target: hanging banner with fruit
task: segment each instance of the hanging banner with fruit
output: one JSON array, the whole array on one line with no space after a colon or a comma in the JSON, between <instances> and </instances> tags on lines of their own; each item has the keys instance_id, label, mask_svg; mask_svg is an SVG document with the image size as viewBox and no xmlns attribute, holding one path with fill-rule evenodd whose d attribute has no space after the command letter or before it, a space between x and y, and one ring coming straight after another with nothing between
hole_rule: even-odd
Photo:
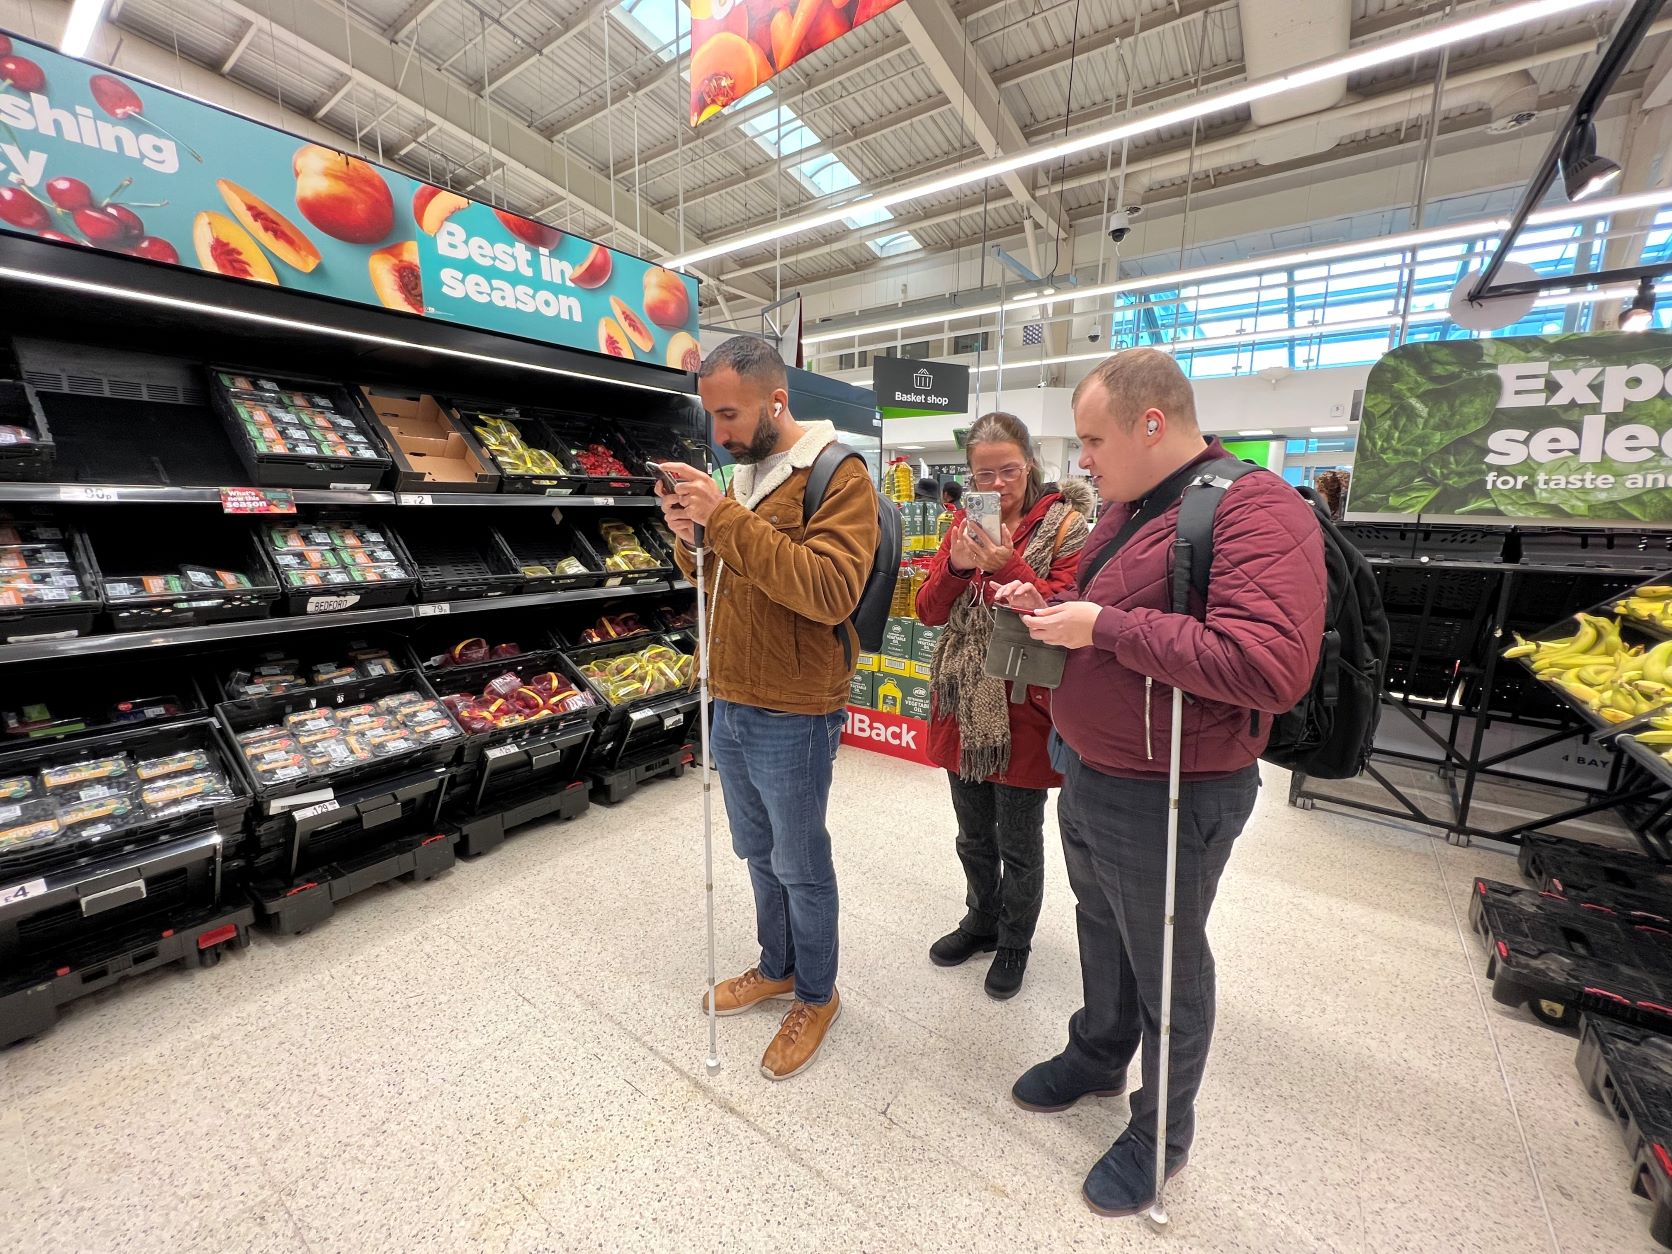
<instances>
[{"instance_id":1,"label":"hanging banner with fruit","mask_svg":"<svg viewBox=\"0 0 1672 1254\"><path fill-rule=\"evenodd\" d=\"M696 125L742 98L797 61L893 6L899 0L692 0L691 124Z\"/></svg>"},{"instance_id":2,"label":"hanging banner with fruit","mask_svg":"<svg viewBox=\"0 0 1672 1254\"><path fill-rule=\"evenodd\" d=\"M17 36L0 36L0 229L72 246L85 246L679 369L694 369L698 361L695 281L642 260L156 86L84 63Z\"/></svg>"},{"instance_id":3,"label":"hanging banner with fruit","mask_svg":"<svg viewBox=\"0 0 1672 1254\"><path fill-rule=\"evenodd\" d=\"M1366 385L1350 490L1348 517L1363 520L1410 518L1465 521L1544 519L1617 525L1672 524L1672 335L1614 332L1410 343L1393 350L1373 366Z\"/></svg>"}]
</instances>

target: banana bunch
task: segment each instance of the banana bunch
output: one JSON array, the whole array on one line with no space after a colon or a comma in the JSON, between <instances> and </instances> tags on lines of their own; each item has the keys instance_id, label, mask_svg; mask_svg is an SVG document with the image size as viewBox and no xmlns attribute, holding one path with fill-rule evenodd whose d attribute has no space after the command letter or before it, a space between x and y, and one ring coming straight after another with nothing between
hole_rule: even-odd
<instances>
[{"instance_id":1,"label":"banana bunch","mask_svg":"<svg viewBox=\"0 0 1672 1254\"><path fill-rule=\"evenodd\" d=\"M1648 650L1623 643L1620 634L1620 620L1581 613L1576 634L1563 640L1528 641L1517 634L1515 645L1504 652L1505 658L1524 658L1541 679L1556 686L1608 723L1621 724L1672 702L1672 640Z\"/></svg>"},{"instance_id":2,"label":"banana bunch","mask_svg":"<svg viewBox=\"0 0 1672 1254\"><path fill-rule=\"evenodd\" d=\"M1672 714L1660 716L1650 720L1648 728L1634 733L1634 739L1640 744L1655 748L1663 757L1672 762Z\"/></svg>"},{"instance_id":3,"label":"banana bunch","mask_svg":"<svg viewBox=\"0 0 1672 1254\"><path fill-rule=\"evenodd\" d=\"M1646 585L1633 590L1629 595L1614 604L1614 612L1642 620L1672 629L1672 585Z\"/></svg>"}]
</instances>

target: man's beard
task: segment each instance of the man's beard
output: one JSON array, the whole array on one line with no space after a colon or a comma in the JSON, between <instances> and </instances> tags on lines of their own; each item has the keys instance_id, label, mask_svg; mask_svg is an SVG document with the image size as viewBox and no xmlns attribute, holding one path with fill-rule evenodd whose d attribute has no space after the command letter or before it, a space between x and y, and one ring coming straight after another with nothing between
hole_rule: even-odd
<instances>
[{"instance_id":1,"label":"man's beard","mask_svg":"<svg viewBox=\"0 0 1672 1254\"><path fill-rule=\"evenodd\" d=\"M723 445L736 462L745 465L754 465L764 460L775 452L778 441L778 431L766 407L762 406L757 427L748 445L729 443Z\"/></svg>"}]
</instances>

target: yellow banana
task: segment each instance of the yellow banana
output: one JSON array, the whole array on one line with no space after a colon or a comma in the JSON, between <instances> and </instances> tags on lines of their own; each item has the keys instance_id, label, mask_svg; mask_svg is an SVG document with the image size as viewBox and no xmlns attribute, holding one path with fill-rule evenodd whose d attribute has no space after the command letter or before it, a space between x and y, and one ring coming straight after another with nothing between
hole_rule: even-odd
<instances>
[{"instance_id":1,"label":"yellow banana","mask_svg":"<svg viewBox=\"0 0 1672 1254\"><path fill-rule=\"evenodd\" d=\"M1602 697L1594 688L1572 681L1561 681L1561 686L1577 699L1589 707L1595 708L1601 704Z\"/></svg>"},{"instance_id":2,"label":"yellow banana","mask_svg":"<svg viewBox=\"0 0 1672 1254\"><path fill-rule=\"evenodd\" d=\"M1588 686L1596 687L1604 684L1614 677L1615 668L1609 664L1592 664L1577 668L1573 672L1574 677Z\"/></svg>"},{"instance_id":3,"label":"yellow banana","mask_svg":"<svg viewBox=\"0 0 1672 1254\"><path fill-rule=\"evenodd\" d=\"M1611 707L1605 706L1595 711L1603 720L1611 724L1619 724L1629 721L1632 715L1623 712Z\"/></svg>"},{"instance_id":4,"label":"yellow banana","mask_svg":"<svg viewBox=\"0 0 1672 1254\"><path fill-rule=\"evenodd\" d=\"M1672 730L1647 730L1635 733L1635 739L1640 743L1653 746L1658 745L1672 746Z\"/></svg>"},{"instance_id":5,"label":"yellow banana","mask_svg":"<svg viewBox=\"0 0 1672 1254\"><path fill-rule=\"evenodd\" d=\"M1653 600L1664 600L1672 597L1672 585L1649 585L1635 589L1632 595L1637 598Z\"/></svg>"},{"instance_id":6,"label":"yellow banana","mask_svg":"<svg viewBox=\"0 0 1672 1254\"><path fill-rule=\"evenodd\" d=\"M1668 667L1672 665L1672 640L1658 644L1646 654L1643 660L1644 677L1657 683L1666 681Z\"/></svg>"}]
</instances>

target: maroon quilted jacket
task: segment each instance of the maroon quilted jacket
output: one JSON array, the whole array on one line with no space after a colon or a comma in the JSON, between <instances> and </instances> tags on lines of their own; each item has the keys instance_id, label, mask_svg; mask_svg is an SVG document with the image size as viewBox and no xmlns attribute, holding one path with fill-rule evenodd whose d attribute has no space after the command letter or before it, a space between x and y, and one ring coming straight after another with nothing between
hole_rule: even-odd
<instances>
[{"instance_id":1,"label":"maroon quilted jacket","mask_svg":"<svg viewBox=\"0 0 1672 1254\"><path fill-rule=\"evenodd\" d=\"M1171 686L1185 691L1181 774L1201 779L1226 776L1254 762L1266 746L1273 715L1290 709L1310 688L1322 636L1327 588L1320 529L1308 503L1276 474L1246 475L1227 490L1215 513L1213 557L1205 618L1170 613L1168 596L1177 504L1139 529L1096 576L1090 587L1061 594L1057 600L1087 599L1103 606L1092 646L1072 651L1051 705L1058 734L1090 765L1107 774L1130 778L1166 777L1170 744ZM1134 508L1116 503L1106 511L1084 548L1081 573L1130 518ZM1215 440L1195 462L1230 456Z\"/></svg>"}]
</instances>

